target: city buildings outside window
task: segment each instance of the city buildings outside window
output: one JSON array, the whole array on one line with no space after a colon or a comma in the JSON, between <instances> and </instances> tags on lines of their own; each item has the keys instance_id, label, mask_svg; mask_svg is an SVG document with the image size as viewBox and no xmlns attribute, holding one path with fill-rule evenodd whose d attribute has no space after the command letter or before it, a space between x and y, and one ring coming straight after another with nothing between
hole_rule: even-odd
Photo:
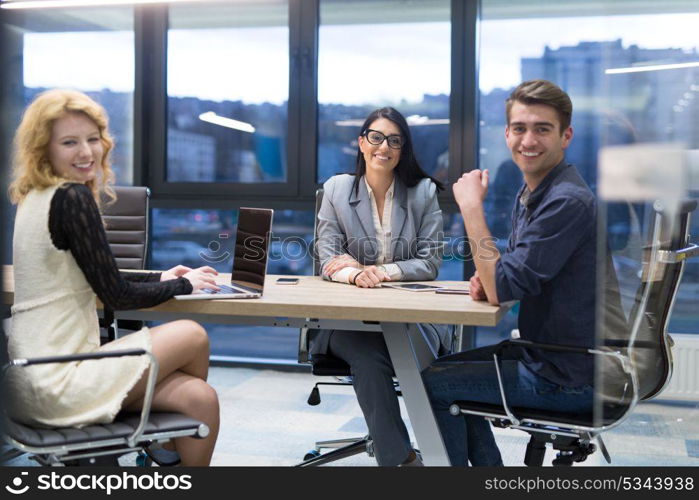
<instances>
[{"instance_id":1,"label":"city buildings outside window","mask_svg":"<svg viewBox=\"0 0 699 500\"><path fill-rule=\"evenodd\" d=\"M287 106L289 82L289 51L288 2L284 0L246 1L247 2L172 5L169 10L167 85L168 92L167 181L206 183L218 182L253 184L286 181Z\"/></svg>"},{"instance_id":2,"label":"city buildings outside window","mask_svg":"<svg viewBox=\"0 0 699 500\"><path fill-rule=\"evenodd\" d=\"M133 122L134 52L133 7L113 7L98 10L99 16L94 9L39 9L25 12L15 29L6 29L6 45L1 49L9 52L10 68L3 68L2 78L10 92L4 96L3 116L9 123L8 130L14 130L19 124L23 110L39 93L52 88L68 88L82 91L104 106L110 118L110 129L116 145L112 153L112 167L118 184L127 185L132 184L133 172ZM12 234L15 208L8 205L4 215L9 224L3 224L6 263L10 263L12 258ZM9 165L11 155L5 154L3 160ZM6 143L10 145L10 138L6 138Z\"/></svg>"},{"instance_id":3,"label":"city buildings outside window","mask_svg":"<svg viewBox=\"0 0 699 500\"><path fill-rule=\"evenodd\" d=\"M415 153L422 167L431 175L445 183L448 179L448 155L451 43L450 2L446 0L432 0L407 4L399 0L376 2L364 0L339 1L321 0L320 9L318 80L318 159L317 182L322 183L334 174L354 172L359 130L366 116L377 107L393 106L405 116L411 128Z\"/></svg>"},{"instance_id":4,"label":"city buildings outside window","mask_svg":"<svg viewBox=\"0 0 699 500\"><path fill-rule=\"evenodd\" d=\"M112 155L113 167L118 184L131 184L133 165L133 116L134 58L133 9L129 7L101 11L99 18L87 15L85 10L78 9L63 11L58 14L50 10L29 12L26 16L26 30L17 39L17 54L22 62L22 72L18 75L6 74L8 78L22 78L22 101L16 103L17 109L22 110L36 95L45 90L55 88L68 88L83 91L105 107L110 119L110 130L115 139L116 147ZM56 23L62 26L60 31L55 30ZM89 72L85 70L87 64L90 68Z\"/></svg>"}]
</instances>

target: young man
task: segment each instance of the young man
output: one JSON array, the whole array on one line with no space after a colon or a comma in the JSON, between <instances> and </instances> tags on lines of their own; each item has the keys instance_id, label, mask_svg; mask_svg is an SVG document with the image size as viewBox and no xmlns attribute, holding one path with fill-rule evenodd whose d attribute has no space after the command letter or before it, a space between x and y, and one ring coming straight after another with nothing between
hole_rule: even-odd
<instances>
[{"instance_id":1,"label":"young man","mask_svg":"<svg viewBox=\"0 0 699 500\"><path fill-rule=\"evenodd\" d=\"M487 300L492 304L514 300L520 300L519 327L521 338L535 342L593 347L595 343L596 204L594 196L575 168L566 162L564 153L574 135L571 126L572 104L568 95L553 83L541 79L521 83L506 101L506 141L514 160L525 179L512 214L512 230L506 250L500 255L492 243L483 208L488 186L488 171L475 170L463 175L453 187L454 195L462 213L477 271L471 279L471 297L475 300ZM448 413L449 404L461 399L501 405L500 392L492 357L496 345L438 358L423 374L452 465L502 465L489 423L480 417L455 418ZM588 356L531 349L507 348L501 353L503 378L508 405L538 408L555 408L565 411L589 411L592 405L593 363Z\"/></svg>"}]
</instances>

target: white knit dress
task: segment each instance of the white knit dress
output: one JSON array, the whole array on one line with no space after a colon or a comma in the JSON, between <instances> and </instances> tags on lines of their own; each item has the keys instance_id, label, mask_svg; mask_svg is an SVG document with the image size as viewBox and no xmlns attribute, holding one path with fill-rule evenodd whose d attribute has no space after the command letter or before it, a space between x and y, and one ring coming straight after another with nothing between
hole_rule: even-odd
<instances>
[{"instance_id":1,"label":"white knit dress","mask_svg":"<svg viewBox=\"0 0 699 500\"><path fill-rule=\"evenodd\" d=\"M12 310L12 325L9 337L10 358L24 358L61 355L123 349L152 349L148 327L100 347L95 295L69 250L57 250L51 239L48 220L51 201L57 186L43 190L30 192L17 210L13 244L15 300ZM139 356L66 363L55 363L11 369L9 375L12 414L15 419L33 425L54 427L75 426L111 422L120 410L125 397L147 369L149 357Z\"/></svg>"}]
</instances>

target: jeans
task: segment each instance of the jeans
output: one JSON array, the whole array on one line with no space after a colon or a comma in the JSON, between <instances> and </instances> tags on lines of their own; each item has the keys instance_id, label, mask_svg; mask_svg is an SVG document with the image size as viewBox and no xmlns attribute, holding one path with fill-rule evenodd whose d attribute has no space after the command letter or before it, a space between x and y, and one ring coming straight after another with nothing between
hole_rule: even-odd
<instances>
[{"instance_id":1,"label":"jeans","mask_svg":"<svg viewBox=\"0 0 699 500\"><path fill-rule=\"evenodd\" d=\"M495 404L502 404L499 386L493 360L493 354L498 346L488 346L439 358L423 372L424 381L452 465L467 466L469 462L474 466L493 466L502 465L502 458L495 442L489 422L482 417L467 415L463 418L451 416L448 409L454 401L463 400ZM565 387L552 383L530 371L525 365L516 359L514 352L504 348L500 355L502 378L508 405L532 408L576 412L588 412L592 409L593 391L592 386Z\"/></svg>"}]
</instances>

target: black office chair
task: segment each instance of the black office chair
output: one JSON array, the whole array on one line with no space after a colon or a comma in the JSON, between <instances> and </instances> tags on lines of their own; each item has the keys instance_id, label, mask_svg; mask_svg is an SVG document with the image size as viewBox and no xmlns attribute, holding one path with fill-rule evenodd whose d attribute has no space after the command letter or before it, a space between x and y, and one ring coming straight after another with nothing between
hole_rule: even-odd
<instances>
[{"instance_id":1,"label":"black office chair","mask_svg":"<svg viewBox=\"0 0 699 500\"><path fill-rule=\"evenodd\" d=\"M316 382L308 398L308 404L314 406L320 404L321 400L319 386L328 385L352 386L350 366L343 360L330 355L309 355L309 337L310 329L301 327L299 337L298 363L310 365L312 373L317 376L329 376L337 378L337 382ZM317 441L313 449L304 455L304 461L297 466L317 466L366 452L373 457L373 440L367 435L362 437ZM312 251L313 267L313 276L319 276L321 271L316 245L318 218L318 214L323 200L323 188L316 190L313 247ZM333 449L324 455L320 453L322 449Z\"/></svg>"},{"instance_id":2,"label":"black office chair","mask_svg":"<svg viewBox=\"0 0 699 500\"><path fill-rule=\"evenodd\" d=\"M606 313L599 349L590 349L559 345L538 344L521 340L504 341L499 350L509 346L573 353L595 357L597 374L595 406L589 413L577 414L520 407L510 407L507 403L501 377L497 372L503 401L501 405L486 404L472 401L457 401L449 408L453 416L476 415L490 420L493 425L523 430L531 435L523 462L530 467L543 465L546 446L549 442L558 453L552 464L569 466L576 462L582 462L597 449L596 440L607 462L612 463L600 434L619 425L628 417L639 400L647 400L659 394L669 381L672 372L671 339L667 333L667 327L686 259L699 254L699 246L689 243L688 231L690 215L696 208L697 201L683 202L676 210L665 210L660 203L655 202L648 246L643 248L643 265L640 285L637 290L628 325L622 328ZM497 370L499 361L497 353L493 358Z\"/></svg>"},{"instance_id":3,"label":"black office chair","mask_svg":"<svg viewBox=\"0 0 699 500\"><path fill-rule=\"evenodd\" d=\"M158 370L158 362L152 354L142 349L127 350L12 360L3 366L0 383L4 385L4 376L8 370L40 364L69 362L127 356L150 356L150 365L143 408L140 414L120 413L112 423L90 425L80 428L39 428L14 421L8 416L4 404L0 413L1 427L5 429L4 440L12 449L4 453L5 460L26 452L41 465L118 465L119 456L136 451L144 454L153 443L160 443L181 437L206 438L210 432L208 426L201 422L177 413L151 413L150 409Z\"/></svg>"},{"instance_id":4,"label":"black office chair","mask_svg":"<svg viewBox=\"0 0 699 500\"><path fill-rule=\"evenodd\" d=\"M150 192L149 188L140 186L114 186L117 198L115 202L110 204L105 196L102 201L103 215L108 242L117 262L119 269L132 270L142 270L145 266L148 245L149 219L149 204ZM102 336L105 342L113 340L118 337L120 328L124 331L136 331L142 328L143 322L135 320L123 320L117 321L112 310L105 308L100 324L103 330Z\"/></svg>"},{"instance_id":5,"label":"black office chair","mask_svg":"<svg viewBox=\"0 0 699 500\"><path fill-rule=\"evenodd\" d=\"M332 462L362 453L367 453L370 457L374 456L372 436L366 435L359 437L335 439L331 440L317 441L313 449L306 453L304 461L297 466L316 466ZM329 385L352 386L350 366L339 358L328 356L313 356L310 362L313 374L317 376L331 376L337 378L338 382L317 382L312 390L307 402L313 406L320 404L321 400L319 389L319 385ZM322 449L333 449L325 454L320 453ZM401 395L396 383L396 392Z\"/></svg>"},{"instance_id":6,"label":"black office chair","mask_svg":"<svg viewBox=\"0 0 699 500\"><path fill-rule=\"evenodd\" d=\"M152 360L142 414L122 413L112 423L91 425L81 428L59 428L53 429L37 428L14 421L5 414L5 406L0 413L1 427L5 429L4 438L11 448L3 451L3 459L8 460L26 452L41 465L117 465L118 456L138 450L143 465L152 463L145 450L152 454L151 444L165 442L171 439L185 436L203 438L209 434L209 428L200 421L175 413L150 413L150 407L157 371L157 362L151 354L143 350L120 351L16 360L2 364L1 386L7 370L45 363L66 362L122 356L148 355ZM120 269L143 269L147 246L149 189L144 187L120 187L114 187L118 197L116 204L108 205L105 200L103 213L109 242ZM115 338L117 331L112 311L105 310L105 317L109 320L101 323L113 327L111 339ZM142 328L142 322L133 322L121 320L118 325L123 329L136 330ZM155 459L165 457L173 463L178 461L177 454L160 453ZM0 351L4 356L7 352L5 345L0 345Z\"/></svg>"}]
</instances>

